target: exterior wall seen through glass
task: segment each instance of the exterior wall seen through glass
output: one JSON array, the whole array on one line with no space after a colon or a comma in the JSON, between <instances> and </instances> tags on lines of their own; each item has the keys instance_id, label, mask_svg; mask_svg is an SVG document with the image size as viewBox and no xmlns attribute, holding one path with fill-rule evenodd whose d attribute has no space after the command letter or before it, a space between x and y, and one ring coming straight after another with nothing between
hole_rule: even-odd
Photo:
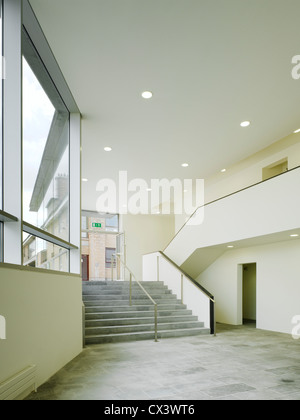
<instances>
[{"instance_id":1,"label":"exterior wall seen through glass","mask_svg":"<svg viewBox=\"0 0 300 420\"><path fill-rule=\"evenodd\" d=\"M86 215L82 216L82 277L84 281L101 280L111 279L111 258L118 250L117 241L119 226L119 219L118 215L98 215L94 214L90 216Z\"/></svg>"},{"instance_id":2,"label":"exterior wall seen through glass","mask_svg":"<svg viewBox=\"0 0 300 420\"><path fill-rule=\"evenodd\" d=\"M68 242L70 237L69 222L69 196L70 192L69 169L69 133L70 115L30 41L24 32L23 49L23 220L31 225ZM60 271L69 271L69 251L39 238L23 233L23 261L24 265Z\"/></svg>"},{"instance_id":3,"label":"exterior wall seen through glass","mask_svg":"<svg viewBox=\"0 0 300 420\"><path fill-rule=\"evenodd\" d=\"M31 267L40 268L50 270L65 272L69 272L69 252L68 250L36 237L23 233L23 237L25 238L23 242L23 257L24 265Z\"/></svg>"},{"instance_id":4,"label":"exterior wall seen through glass","mask_svg":"<svg viewBox=\"0 0 300 420\"><path fill-rule=\"evenodd\" d=\"M23 215L25 221L67 241L69 237L68 221L69 209L69 115L55 110L50 100L24 58L23 63L23 166Z\"/></svg>"}]
</instances>

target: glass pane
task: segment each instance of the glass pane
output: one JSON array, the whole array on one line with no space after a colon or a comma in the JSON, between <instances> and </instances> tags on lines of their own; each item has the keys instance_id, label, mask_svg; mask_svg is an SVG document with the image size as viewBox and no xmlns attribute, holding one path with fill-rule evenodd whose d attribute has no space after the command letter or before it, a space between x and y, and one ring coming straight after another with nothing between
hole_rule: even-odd
<instances>
[{"instance_id":1,"label":"glass pane","mask_svg":"<svg viewBox=\"0 0 300 420\"><path fill-rule=\"evenodd\" d=\"M32 50L28 57L23 57L23 220L69 242L69 114L63 105L56 90L47 77L46 72L36 55L34 60Z\"/></svg>"},{"instance_id":2,"label":"glass pane","mask_svg":"<svg viewBox=\"0 0 300 420\"><path fill-rule=\"evenodd\" d=\"M111 215L111 217L107 216L106 219L106 229L107 231L118 232L119 230L119 216L117 215Z\"/></svg>"},{"instance_id":3,"label":"glass pane","mask_svg":"<svg viewBox=\"0 0 300 420\"><path fill-rule=\"evenodd\" d=\"M27 266L45 269L58 271L65 272L69 272L69 251L63 248L41 239L27 234L23 232L23 257L24 265Z\"/></svg>"},{"instance_id":4,"label":"glass pane","mask_svg":"<svg viewBox=\"0 0 300 420\"><path fill-rule=\"evenodd\" d=\"M111 268L112 266L112 257L115 256L116 252L116 248L106 248L105 251L105 267L107 268ZM114 257L114 261L113 266L115 267L116 262Z\"/></svg>"},{"instance_id":5,"label":"glass pane","mask_svg":"<svg viewBox=\"0 0 300 420\"><path fill-rule=\"evenodd\" d=\"M82 215L82 273L84 281L93 280L102 280L111 279L111 256L116 253L118 244L119 216L114 214L100 214L93 212L84 211ZM114 267L116 268L116 263L114 263Z\"/></svg>"},{"instance_id":6,"label":"glass pane","mask_svg":"<svg viewBox=\"0 0 300 420\"><path fill-rule=\"evenodd\" d=\"M89 211L82 211L82 231L84 232L90 230L101 232L112 232L119 233L119 214L103 214L95 212Z\"/></svg>"}]
</instances>

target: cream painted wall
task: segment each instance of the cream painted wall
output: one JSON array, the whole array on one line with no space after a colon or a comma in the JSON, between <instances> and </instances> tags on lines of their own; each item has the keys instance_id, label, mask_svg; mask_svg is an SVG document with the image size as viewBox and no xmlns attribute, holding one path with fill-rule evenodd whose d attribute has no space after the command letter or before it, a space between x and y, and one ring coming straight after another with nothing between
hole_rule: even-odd
<instances>
[{"instance_id":1,"label":"cream painted wall","mask_svg":"<svg viewBox=\"0 0 300 420\"><path fill-rule=\"evenodd\" d=\"M300 198L299 194L300 184L300 167L280 176L276 177L235 194L228 196L223 199L211 203L204 208L204 217L191 219L192 224L187 224L177 235L169 246L163 252L179 266L184 264L197 249L219 246L226 250L226 244L247 239L265 236L300 228L300 220L299 216L300 206Z\"/></svg>"},{"instance_id":2,"label":"cream painted wall","mask_svg":"<svg viewBox=\"0 0 300 420\"><path fill-rule=\"evenodd\" d=\"M228 168L225 173L219 173L212 177L205 180L205 202L207 203L259 182L263 181L262 173L262 169L285 158L288 158L288 169L290 170L300 165L300 134L291 134L291 135L275 143L240 162Z\"/></svg>"},{"instance_id":3,"label":"cream painted wall","mask_svg":"<svg viewBox=\"0 0 300 420\"><path fill-rule=\"evenodd\" d=\"M38 272L21 269L0 267L0 314L6 318L6 340L0 340L0 382L4 381L29 365L37 365L37 386L41 385L82 351L82 295L81 278L77 276Z\"/></svg>"},{"instance_id":4,"label":"cream painted wall","mask_svg":"<svg viewBox=\"0 0 300 420\"><path fill-rule=\"evenodd\" d=\"M214 295L216 300L216 314L217 322L238 325L242 323L242 293L241 276L238 275L241 264L257 263L257 328L291 334L292 328L291 319L296 315L300 315L300 240L292 240L285 242L280 242L268 245L244 248L228 251L198 277L197 281Z\"/></svg>"},{"instance_id":5,"label":"cream painted wall","mask_svg":"<svg viewBox=\"0 0 300 420\"><path fill-rule=\"evenodd\" d=\"M122 228L125 233L126 251L127 264L138 280L142 280L143 276L142 263L144 253L145 254L161 250L163 250L175 235L174 223L174 215L123 215L121 220Z\"/></svg>"},{"instance_id":6,"label":"cream painted wall","mask_svg":"<svg viewBox=\"0 0 300 420\"><path fill-rule=\"evenodd\" d=\"M249 157L227 168L225 173L219 173L209 178L205 179L205 204L222 197L262 181L262 169L285 158L288 158L288 170L292 169L300 165L300 133L298 134L292 134ZM186 216L178 216L175 219L175 227L177 233L186 221Z\"/></svg>"}]
</instances>

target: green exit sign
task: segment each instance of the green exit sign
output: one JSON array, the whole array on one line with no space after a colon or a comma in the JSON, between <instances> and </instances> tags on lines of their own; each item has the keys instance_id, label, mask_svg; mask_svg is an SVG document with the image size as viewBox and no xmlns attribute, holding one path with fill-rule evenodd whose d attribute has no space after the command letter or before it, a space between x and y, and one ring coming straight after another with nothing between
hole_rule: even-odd
<instances>
[{"instance_id":1,"label":"green exit sign","mask_svg":"<svg viewBox=\"0 0 300 420\"><path fill-rule=\"evenodd\" d=\"M100 223L92 223L92 227L95 228L101 228L102 226L102 224Z\"/></svg>"}]
</instances>

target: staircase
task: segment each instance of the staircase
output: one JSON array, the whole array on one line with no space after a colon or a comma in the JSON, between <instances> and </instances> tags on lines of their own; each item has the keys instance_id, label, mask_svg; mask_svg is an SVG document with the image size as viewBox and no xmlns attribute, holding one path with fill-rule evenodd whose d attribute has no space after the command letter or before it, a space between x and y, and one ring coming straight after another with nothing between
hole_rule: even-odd
<instances>
[{"instance_id":1,"label":"staircase","mask_svg":"<svg viewBox=\"0 0 300 420\"><path fill-rule=\"evenodd\" d=\"M85 321L85 344L94 344L143 340L154 340L154 306L136 283L132 284L132 306L129 305L129 282L109 281L83 282L83 301L85 305L86 316ZM158 338L180 337L211 333L209 329L204 327L186 306L181 303L162 282L140 282L158 305Z\"/></svg>"}]
</instances>

